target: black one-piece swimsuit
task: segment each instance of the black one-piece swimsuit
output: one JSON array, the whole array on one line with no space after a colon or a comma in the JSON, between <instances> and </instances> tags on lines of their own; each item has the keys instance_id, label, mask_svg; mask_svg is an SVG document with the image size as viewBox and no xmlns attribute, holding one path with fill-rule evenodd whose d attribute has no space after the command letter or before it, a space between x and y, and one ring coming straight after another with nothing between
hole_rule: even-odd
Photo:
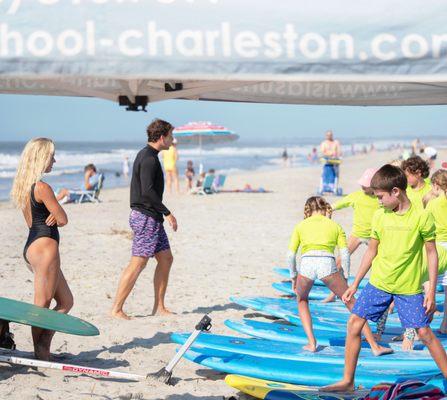
<instances>
[{"instance_id":1,"label":"black one-piece swimsuit","mask_svg":"<svg viewBox=\"0 0 447 400\"><path fill-rule=\"evenodd\" d=\"M34 192L35 184L33 184L31 188L30 201L31 208L32 224L29 229L29 233L28 238L23 251L23 255L26 262L29 264L29 262L26 256L27 251L30 245L36 240L43 237L47 237L51 238L55 240L59 243L59 233L57 225L50 226L46 225L46 220L50 214L50 213L44 203L38 203L35 199Z\"/></svg>"}]
</instances>

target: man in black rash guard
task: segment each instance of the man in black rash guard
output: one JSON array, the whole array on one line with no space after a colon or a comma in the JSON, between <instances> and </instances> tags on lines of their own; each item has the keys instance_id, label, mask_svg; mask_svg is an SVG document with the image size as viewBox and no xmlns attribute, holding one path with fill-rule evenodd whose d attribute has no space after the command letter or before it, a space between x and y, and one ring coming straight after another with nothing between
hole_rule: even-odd
<instances>
[{"instance_id":1,"label":"man in black rash guard","mask_svg":"<svg viewBox=\"0 0 447 400\"><path fill-rule=\"evenodd\" d=\"M173 127L170 123L156 118L147 128L148 142L147 146L140 151L134 161L130 192L130 200L131 212L129 222L134 234L132 249L132 256L129 264L122 273L111 314L116 318L130 319L128 315L124 313L123 308L124 303L134 286L138 277L147 264L149 257L155 257L157 265L154 275L154 303L152 315L158 315L172 314L165 306L164 301L170 270L173 260L169 242L163 226L163 219L167 220L175 232L177 228L177 220L163 203L164 180L163 173L158 156L159 151L166 150L171 146L173 139L172 133Z\"/></svg>"}]
</instances>

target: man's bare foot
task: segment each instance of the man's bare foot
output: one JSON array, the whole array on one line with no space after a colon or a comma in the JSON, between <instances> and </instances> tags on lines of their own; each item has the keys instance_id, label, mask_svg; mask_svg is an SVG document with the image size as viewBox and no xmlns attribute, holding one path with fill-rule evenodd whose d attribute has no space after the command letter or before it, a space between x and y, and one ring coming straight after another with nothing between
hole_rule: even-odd
<instances>
[{"instance_id":1,"label":"man's bare foot","mask_svg":"<svg viewBox=\"0 0 447 400\"><path fill-rule=\"evenodd\" d=\"M412 351L414 347L414 341L409 339L405 337L404 336L402 343L402 350L405 351Z\"/></svg>"},{"instance_id":2,"label":"man's bare foot","mask_svg":"<svg viewBox=\"0 0 447 400\"><path fill-rule=\"evenodd\" d=\"M321 387L319 391L330 392L350 392L354 391L354 383L352 382L347 382L342 380L334 384L326 386Z\"/></svg>"},{"instance_id":3,"label":"man's bare foot","mask_svg":"<svg viewBox=\"0 0 447 400\"><path fill-rule=\"evenodd\" d=\"M371 349L372 352L374 356L379 357L377 356L382 356L387 354L391 354L394 352L393 349L385 347L378 345L377 348Z\"/></svg>"},{"instance_id":4,"label":"man's bare foot","mask_svg":"<svg viewBox=\"0 0 447 400\"><path fill-rule=\"evenodd\" d=\"M317 347L316 344L312 345L313 344L308 344L302 347L302 349L306 351L312 352L316 352L317 351Z\"/></svg>"},{"instance_id":5,"label":"man's bare foot","mask_svg":"<svg viewBox=\"0 0 447 400\"><path fill-rule=\"evenodd\" d=\"M175 315L175 313L174 313L169 310L165 308L161 308L153 310L151 315L154 316L168 316Z\"/></svg>"},{"instance_id":6,"label":"man's bare foot","mask_svg":"<svg viewBox=\"0 0 447 400\"><path fill-rule=\"evenodd\" d=\"M129 320L131 319L124 311L120 310L117 311L113 310L110 313L111 316L115 318L127 320Z\"/></svg>"}]
</instances>

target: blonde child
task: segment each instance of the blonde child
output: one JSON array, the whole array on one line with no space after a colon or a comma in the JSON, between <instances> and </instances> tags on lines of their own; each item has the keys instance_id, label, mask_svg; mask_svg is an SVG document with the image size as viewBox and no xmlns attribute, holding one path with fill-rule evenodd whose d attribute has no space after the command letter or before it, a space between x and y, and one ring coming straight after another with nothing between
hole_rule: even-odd
<instances>
[{"instance_id":1,"label":"blonde child","mask_svg":"<svg viewBox=\"0 0 447 400\"><path fill-rule=\"evenodd\" d=\"M316 278L322 280L327 287L338 296L341 296L348 287L346 282L338 272L335 261L334 250L338 247L344 268L349 269L350 256L347 246L345 233L339 224L331 220L332 209L329 203L322 197L314 196L306 201L304 209L304 220L295 226L289 245L288 262L294 290L297 296L299 315L305 332L310 342L302 348L315 353L317 349L317 342L313 332L312 323L308 301L308 296ZM374 355L380 355L392 352L392 350L378 345L375 341L369 327L365 326L365 335ZM301 255L299 268L297 271L296 260L296 254L301 247ZM345 304L350 311L354 305L355 300L353 299Z\"/></svg>"},{"instance_id":2,"label":"blonde child","mask_svg":"<svg viewBox=\"0 0 447 400\"><path fill-rule=\"evenodd\" d=\"M401 167L407 177L408 185L407 190L406 190L408 198L413 205L419 209L424 209L423 199L425 195L431 191L430 181L427 179L430 172L427 162L418 156L413 156L403 161Z\"/></svg>"}]
</instances>

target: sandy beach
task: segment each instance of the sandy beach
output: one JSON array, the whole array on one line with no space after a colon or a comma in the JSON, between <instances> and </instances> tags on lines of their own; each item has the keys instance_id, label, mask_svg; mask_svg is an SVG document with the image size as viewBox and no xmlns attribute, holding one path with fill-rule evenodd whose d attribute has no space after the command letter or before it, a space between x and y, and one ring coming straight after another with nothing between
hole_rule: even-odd
<instances>
[{"instance_id":1,"label":"sandy beach","mask_svg":"<svg viewBox=\"0 0 447 400\"><path fill-rule=\"evenodd\" d=\"M274 192L264 194L226 193L207 196L165 195L165 203L178 220L179 228L176 233L166 226L174 256L174 263L167 295L167 306L177 314L171 317L150 317L153 300L152 276L155 262L151 260L124 307L133 319L128 321L114 319L108 316L121 271L129 260L131 243L128 223L129 209L129 188L105 190L101 193L102 204L65 205L70 224L60 230L62 269L74 294L75 304L71 314L92 322L102 333L96 337L81 337L56 334L52 349L55 354L62 353L61 362L131 372L144 375L164 367L175 353L176 346L169 341L171 332L190 331L206 312L213 320L212 332L232 334L222 323L227 318L241 318L254 313L229 302L229 295L247 296L252 295L278 296L271 284L279 279L271 269L284 263L289 237L295 224L302 219L304 200L316 192L321 172L321 166L305 168L284 168L279 170L250 172L227 177L226 188L242 188L247 182L254 188L261 186ZM180 380L174 388L164 385L152 386L145 382L127 382L89 377L55 371L0 365L0 392L5 399L218 399L236 393L223 382L223 375L182 360L173 373ZM0 255L2 262L0 292L2 296L33 302L33 277L26 267L21 253L27 236L27 228L21 214L9 203L0 203ZM398 157L398 152L378 152L347 158L341 166L341 185L346 193L358 189L357 180L365 168L377 167ZM30 327L12 323L19 355L31 356L32 346ZM334 219L342 225L348 235L351 227L352 210L347 209L334 214ZM359 251L352 257L352 269L356 271L363 251ZM446 160L447 152L441 150L437 160Z\"/></svg>"}]
</instances>

